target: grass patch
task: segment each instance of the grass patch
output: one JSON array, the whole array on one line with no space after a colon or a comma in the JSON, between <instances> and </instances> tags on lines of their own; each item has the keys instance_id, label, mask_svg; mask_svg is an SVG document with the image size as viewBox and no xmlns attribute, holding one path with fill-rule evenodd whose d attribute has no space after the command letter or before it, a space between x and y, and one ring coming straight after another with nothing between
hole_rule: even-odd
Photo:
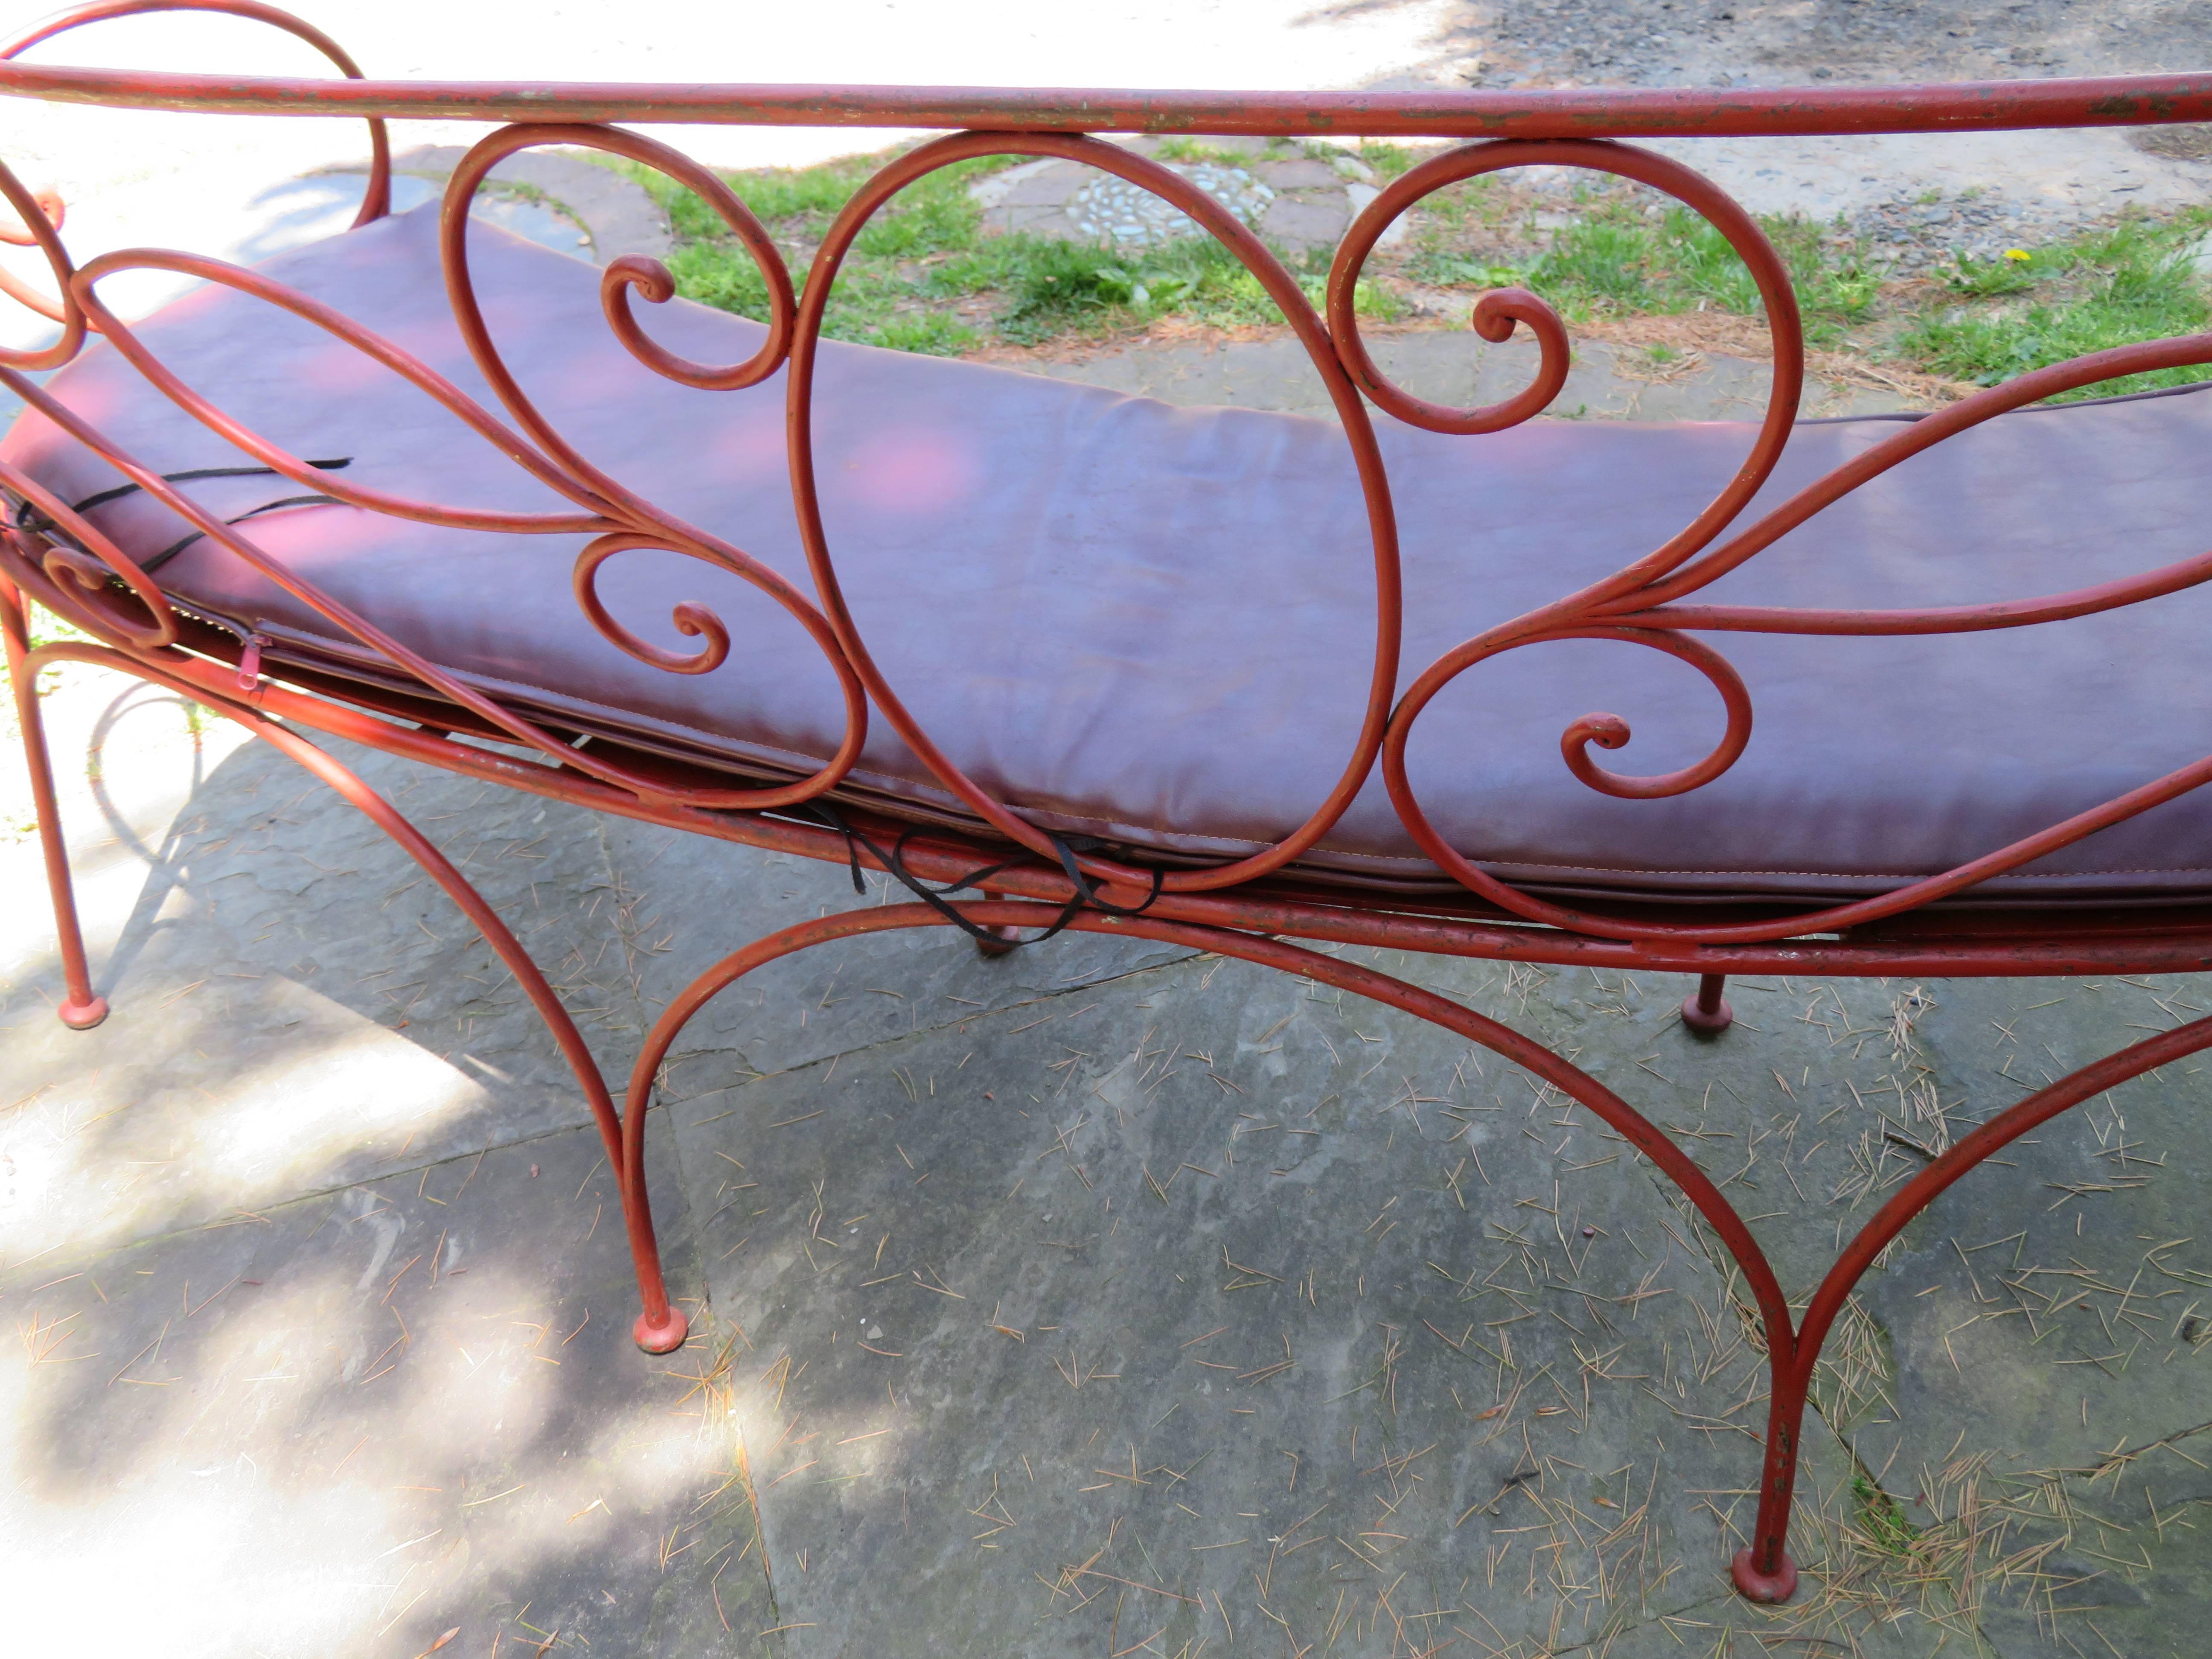
<instances>
[{"instance_id":1,"label":"grass patch","mask_svg":"<svg viewBox=\"0 0 2212 1659\"><path fill-rule=\"evenodd\" d=\"M1989 385L2088 351L2201 331L2212 323L2195 248L2212 227L2212 210L2192 210L2160 220L2137 213L2093 234L1988 258L1955 256L1923 274L1905 277L1873 260L1838 223L1765 216L1759 224L1790 270L1811 348L1856 353L1955 382ZM969 185L1022 156L964 161L917 180L883 208L858 237L834 289L823 331L829 337L937 355L1116 333L1166 317L1224 329L1281 322L1279 311L1227 249L1196 235L1139 252L1015 234L987 236ZM1704 311L1757 319L1764 310L1748 271L1717 230L1690 211L1638 187L1597 181L1563 202L1493 174L1453 185L1422 204L1407 245L1376 252L1356 299L1362 317L1388 321L1411 314L1418 289L1528 286L1576 324ZM705 202L659 174L621 162L667 210L678 244L666 262L685 296L754 319L766 318L767 283ZM896 150L798 168L726 173L800 274L843 205ZM2099 396L2212 379L2212 368L2186 368L2118 379L2064 396ZM1252 155L1182 136L1158 147L1165 161L1249 166ZM1422 154L1405 146L1368 140L1357 154L1382 179L1402 174ZM1285 261L1316 304L1324 296L1328 249ZM1284 142L1268 154L1295 157L1304 149Z\"/></svg>"},{"instance_id":2,"label":"grass patch","mask_svg":"<svg viewBox=\"0 0 2212 1659\"><path fill-rule=\"evenodd\" d=\"M1248 167L1255 158L1245 150L1209 143L1204 139L1175 135L1160 140L1154 152L1154 158L1164 162L1188 165L1209 162L1230 167ZM1268 141L1265 155L1267 159L1285 159L1299 153L1289 141L1279 138Z\"/></svg>"},{"instance_id":3,"label":"grass patch","mask_svg":"<svg viewBox=\"0 0 2212 1659\"><path fill-rule=\"evenodd\" d=\"M1915 319L1898 337L1898 350L1936 374L1986 386L2091 351L2203 331L2212 315L2191 254L2212 222L2212 212L2193 209L2166 221L2131 216L2109 229L2014 260L1958 263L1946 276L1950 291L1970 303L1945 304ZM2053 402L2154 389L2212 379L2212 368L2194 366L2122 377L2060 394Z\"/></svg>"},{"instance_id":4,"label":"grass patch","mask_svg":"<svg viewBox=\"0 0 2212 1659\"><path fill-rule=\"evenodd\" d=\"M1990 258L1954 254L1920 277L1896 279L1853 246L1843 227L1787 216L1761 216L1759 224L1789 269L1811 348L1851 349L1950 380L1986 386L2099 349L2204 331L2212 318L2197 252L2212 225L2212 210L2191 209L2163 219L2135 213L2103 229L2033 250L2012 247ZM1536 230L1527 202L1492 179L1478 179L1430 200L1417 247L1403 268L1416 281L1476 289L1517 283L1545 296L1571 323L1707 310L1757 318L1763 309L1749 272L1717 230L1689 211L1619 187L1589 188L1575 198L1573 218L1547 233ZM2189 367L2115 379L2063 394L2051 401L2112 395L2212 379L2212 368Z\"/></svg>"},{"instance_id":5,"label":"grass patch","mask_svg":"<svg viewBox=\"0 0 2212 1659\"><path fill-rule=\"evenodd\" d=\"M1225 328L1279 322L1283 315L1256 278L1226 248L1207 238L1178 238L1136 258L1110 248L1039 238L1010 236L994 239L990 251L996 282L1012 301L1000 319L1000 332L1018 343L1036 343L1072 328L1110 326L1174 313L1202 325ZM1403 300L1371 282L1361 283L1354 301L1361 314L1387 320L1404 313ZM1326 296L1326 264L1294 271L1302 289L1317 307Z\"/></svg>"},{"instance_id":6,"label":"grass patch","mask_svg":"<svg viewBox=\"0 0 2212 1659\"><path fill-rule=\"evenodd\" d=\"M1906 1520L1896 1501L1864 1476L1859 1474L1852 1479L1851 1490L1856 1504L1857 1525L1866 1539L1882 1553L1893 1556L1905 1556L1921 1538L1922 1529Z\"/></svg>"},{"instance_id":7,"label":"grass patch","mask_svg":"<svg viewBox=\"0 0 2212 1659\"><path fill-rule=\"evenodd\" d=\"M946 276L941 266L983 243L980 210L967 191L975 178L1021 161L1018 155L953 163L916 181L881 209L858 236L834 286L823 330L826 337L938 355L955 355L979 343L979 333L959 317L928 303L974 294L979 270ZM758 320L768 318L768 286L751 258L710 206L691 191L647 168L623 162L619 167L643 185L666 210L678 244L665 263L684 297ZM787 264L801 269L854 191L890 157L889 154L841 159L803 169L767 169L723 174L737 195L768 226Z\"/></svg>"},{"instance_id":8,"label":"grass patch","mask_svg":"<svg viewBox=\"0 0 2212 1659\"><path fill-rule=\"evenodd\" d=\"M1455 207L1430 213L1428 230L1407 267L1415 279L1450 286L1525 285L1545 297L1571 322L1710 309L1756 316L1764 310L1752 274L1718 230L1684 208L1657 205L1623 191L1586 192L1577 203L1574 216L1519 259L1468 251L1468 245L1530 239L1523 209L1491 179L1458 187ZM1760 223L1792 276L1809 343L1818 348L1839 343L1847 330L1871 318L1881 281L1852 254L1839 254L1825 244L1829 228L1799 217L1767 216Z\"/></svg>"},{"instance_id":9,"label":"grass patch","mask_svg":"<svg viewBox=\"0 0 2212 1659\"><path fill-rule=\"evenodd\" d=\"M1414 152L1404 146L1372 139L1363 139L1358 144L1358 155L1381 179L1393 179L1409 170L1418 158Z\"/></svg>"},{"instance_id":10,"label":"grass patch","mask_svg":"<svg viewBox=\"0 0 2212 1659\"><path fill-rule=\"evenodd\" d=\"M882 208L857 238L833 288L824 337L917 352L953 356L994 341L1035 345L1063 335L1104 333L1171 314L1206 325L1231 327L1282 321L1281 313L1231 252L1207 237L1184 237L1141 252L1016 234L988 236L968 186L980 176L1022 161L1018 156L961 161L917 180ZM666 210L679 243L665 262L684 296L759 320L768 317L768 287L750 257L702 198L655 173L622 164ZM796 168L724 173L734 191L767 225L798 280L842 208L895 151ZM1382 284L1362 282L1355 301L1361 314L1385 320L1404 314L1405 301ZM1164 160L1249 164L1251 156L1175 138L1160 147ZM1327 252L1290 262L1302 288L1317 305L1326 288Z\"/></svg>"}]
</instances>

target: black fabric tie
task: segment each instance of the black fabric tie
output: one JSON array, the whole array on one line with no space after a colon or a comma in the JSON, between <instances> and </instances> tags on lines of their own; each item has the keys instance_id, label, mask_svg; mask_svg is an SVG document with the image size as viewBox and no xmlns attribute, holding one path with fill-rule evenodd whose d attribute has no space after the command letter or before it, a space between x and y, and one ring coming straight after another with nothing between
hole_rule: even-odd
<instances>
[{"instance_id":1,"label":"black fabric tie","mask_svg":"<svg viewBox=\"0 0 2212 1659\"><path fill-rule=\"evenodd\" d=\"M904 866L903 848L919 827L905 829L888 853L848 821L835 808L818 799L799 809L813 816L845 837L854 891L863 895L867 891L859 857L862 847L915 896L978 941L999 951L1040 944L1064 931L1084 908L1093 908L1109 915L1135 916L1150 908L1161 895L1163 871L1152 869L1151 891L1141 903L1127 908L1103 900L1080 871L1075 855L1106 844L1095 837L1048 836L1075 891L1052 923L1042 933L1027 939L1007 939L975 923L946 902L945 896L971 888L1023 861L1012 859L975 870L942 888L930 888Z\"/></svg>"},{"instance_id":2,"label":"black fabric tie","mask_svg":"<svg viewBox=\"0 0 2212 1659\"><path fill-rule=\"evenodd\" d=\"M214 478L258 476L283 476L268 465L200 468L160 475L165 482L181 483ZM266 501L225 521L232 526L266 513L289 507L341 503L334 497L321 494L306 494ZM14 528L44 535L58 536L74 545L76 539L29 503L22 503L15 517ZM71 504L71 510L78 515L142 489L141 484L131 483L103 490ZM138 563L142 572L151 573L205 535L197 530ZM307 460L307 467L332 471L350 465L353 457ZM76 549L90 556L89 549Z\"/></svg>"}]
</instances>

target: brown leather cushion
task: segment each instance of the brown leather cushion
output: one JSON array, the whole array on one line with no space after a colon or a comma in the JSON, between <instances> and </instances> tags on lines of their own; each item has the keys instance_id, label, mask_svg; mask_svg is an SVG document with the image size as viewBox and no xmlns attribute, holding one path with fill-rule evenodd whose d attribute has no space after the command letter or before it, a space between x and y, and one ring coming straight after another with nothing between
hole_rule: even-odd
<instances>
[{"instance_id":1,"label":"brown leather cushion","mask_svg":"<svg viewBox=\"0 0 2212 1659\"><path fill-rule=\"evenodd\" d=\"M824 347L816 419L825 524L860 623L900 692L958 764L1046 826L1200 854L1238 854L1290 831L1324 794L1350 753L1369 672L1374 598L1364 513L1341 434L1328 422L1244 410L1182 408L992 368L845 346ZM1742 671L1758 712L1749 750L1726 776L1685 797L1647 802L1601 798L1567 774L1556 744L1565 723L1596 708L1626 715L1637 737L1607 764L1655 774L1702 755L1721 729L1717 699L1690 670L1633 647L1583 642L1526 648L1466 674L1423 718L1412 766L1431 817L1462 849L1506 877L1556 890L1756 897L1864 893L1960 863L2198 757L2212 732L2212 599L2193 591L2121 612L2027 630L1908 640L1709 636ZM729 619L736 648L714 674L678 677L636 663L596 635L574 603L568 569L580 539L450 531L327 506L274 514L245 526L256 543L443 665L523 706L752 768L809 770L838 740L836 689L814 647L781 613L723 574L667 554L623 555L604 574L610 607L646 637L688 651L666 623L675 600L701 599ZM1715 601L1894 607L2063 591L2197 553L2212 531L2212 398L2181 396L2016 413L1953 441L1842 502L1711 592ZM1540 421L1498 435L1454 440L1382 423L1405 551L1405 679L1462 638L1631 562L1690 520L1747 452L1747 426ZM592 267L477 225L471 258L493 331L526 386L581 450L644 495L808 585L787 492L781 377L745 392L695 392L648 373L608 334ZM167 362L234 414L302 456L351 456L360 481L447 502L544 509L556 501L428 400L327 336L226 289L178 301L141 331ZM448 319L428 208L276 258L264 269L384 332L492 405ZM1984 890L2015 901L2212 894L2212 802L2175 802ZM166 472L240 459L96 346L51 387L145 462ZM204 540L161 571L181 602L341 654L329 627ZM1346 880L1433 880L1375 779L1303 869ZM111 484L115 475L33 415L7 435L4 454L70 500ZM697 361L734 362L754 349L757 325L684 302L649 310L648 329ZM891 803L941 813L950 799L878 719L854 781ZM1764 503L1838 464L1895 428L1878 420L1801 425ZM139 495L98 510L125 547L150 553L184 532ZM294 489L265 477L191 486L229 514Z\"/></svg>"}]
</instances>

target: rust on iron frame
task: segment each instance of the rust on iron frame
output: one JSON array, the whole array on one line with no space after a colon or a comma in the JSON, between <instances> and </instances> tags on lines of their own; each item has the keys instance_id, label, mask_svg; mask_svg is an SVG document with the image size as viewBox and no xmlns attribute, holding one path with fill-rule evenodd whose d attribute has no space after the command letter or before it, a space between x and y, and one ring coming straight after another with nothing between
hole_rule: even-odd
<instances>
[{"instance_id":1,"label":"rust on iron frame","mask_svg":"<svg viewBox=\"0 0 2212 1659\"><path fill-rule=\"evenodd\" d=\"M1684 794L1724 774L1749 739L1751 693L1705 634L1920 635L2045 624L2150 599L2212 579L2212 554L2077 592L1969 606L1888 611L1776 610L1698 603L1699 591L1864 483L1960 431L2053 393L2145 370L2212 362L2212 334L2118 348L2026 374L1902 428L1746 527L1735 522L1784 451L1802 384L1803 341L1785 268L1749 216L1694 170L1620 141L1662 134L1774 136L2138 125L2212 119L2212 74L1921 87L1709 91L1295 94L806 87L453 84L371 82L328 36L260 0L99 0L0 46L0 94L118 107L367 118L373 161L360 224L389 210L388 118L501 122L453 174L443 204L441 252L455 323L501 408L486 409L390 342L260 274L196 255L137 249L75 266L58 238L64 204L0 170L14 224L0 238L44 253L52 293L0 270L0 289L60 327L51 346L0 352L0 380L158 501L384 660L398 690L262 658L264 641L179 611L125 551L33 479L0 464L11 523L0 536L0 634L24 737L66 986L59 1017L82 1029L106 1017L83 949L34 686L40 667L64 659L107 665L194 698L279 748L372 818L456 901L520 981L579 1079L617 1175L643 1306L634 1334L649 1352L680 1346L688 1324L666 1295L643 1180L642 1141L655 1072L687 1021L715 994L763 963L858 933L965 922L998 933L1049 925L1195 945L1355 991L1484 1046L1563 1091L1626 1138L1680 1187L1738 1264L1758 1304L1771 1381L1757 1518L1731 1574L1747 1597L1786 1600L1797 1576L1785 1546L1803 1412L1815 1358L1856 1281L1915 1215L1978 1164L2045 1121L2118 1083L2212 1045L2212 1019L2142 1041L2013 1103L1950 1147L1887 1200L1796 1312L1741 1217L1673 1140L1591 1076L1510 1028L1397 979L1284 942L1285 937L1499 960L1680 972L1698 977L1683 1021L1708 1036L1728 1026L1727 975L1987 976L2188 971L2212 967L2212 905L2052 914L1930 911L1926 908L2212 781L2212 757L1947 872L1874 897L1782 915L1714 908L1567 907L1517 890L1465 858L1427 820L1405 757L1412 726L1456 676L1506 650L1570 638L1658 649L1702 673L1723 701L1727 729L1705 760L1662 777L1623 776L1591 758L1630 740L1626 720L1592 713L1562 733L1562 761L1589 788L1626 799ZM1364 722L1335 786L1304 823L1270 848L1216 866L1167 870L1064 848L963 773L931 740L872 658L845 603L818 507L811 454L812 374L830 283L867 218L915 179L962 158L1012 154L1086 161L1164 197L1231 249L1285 313L1340 415L1366 495L1376 577L1376 641ZM1399 586L1389 492L1367 407L1439 433L1495 433L1540 414L1565 380L1567 335L1549 304L1522 288L1482 294L1470 321L1487 341L1528 328L1540 349L1531 386L1495 406L1455 410L1411 397L1380 373L1362 343L1352 300L1361 267L1389 224L1432 191L1482 173L1536 164L1585 168L1665 191L1723 234L1757 282L1774 344L1774 382L1749 457L1708 507L1668 542L1602 580L1459 645L1398 690ZM726 773L576 736L482 694L322 592L109 441L26 376L68 363L99 333L185 413L284 477L359 508L454 527L588 537L572 572L577 603L604 638L665 672L710 673L732 649L728 628L703 605L678 605L672 620L696 653L668 652L631 634L599 601L595 574L615 553L648 550L698 560L748 580L809 632L842 685L844 737L811 777L736 787ZM476 303L464 237L471 199L499 159L544 143L599 149L653 168L699 193L755 257L770 294L768 339L745 363L701 366L667 352L639 325L631 301L665 301L675 284L658 261L625 255L602 274L608 326L646 368L689 386L740 391L786 368L791 482L814 591L809 596L732 544L638 496L573 450L509 374ZM869 908L784 929L717 963L678 994L645 1041L619 1108L555 992L492 908L426 839L303 730L553 799L738 843L885 869L872 843L902 834L906 872L946 884L996 865L983 900ZM574 510L497 514L398 497L319 471L234 422L173 375L94 292L102 276L150 267L225 284L317 325L441 403ZM1466 139L1394 180L1353 222L1335 258L1320 313L1252 232L1175 173L1086 135L1131 131ZM609 122L945 127L860 186L795 289L763 226L718 177L670 147ZM345 79L260 80L58 67L19 54L82 25L159 11L213 11L273 25L322 52ZM1377 766L1408 832L1464 895L1416 900L1310 885L1289 866L1327 833ZM854 838L805 815L847 776L874 709L976 819L974 835L907 826L848 808ZM98 641L30 647L27 601L73 622Z\"/></svg>"}]
</instances>

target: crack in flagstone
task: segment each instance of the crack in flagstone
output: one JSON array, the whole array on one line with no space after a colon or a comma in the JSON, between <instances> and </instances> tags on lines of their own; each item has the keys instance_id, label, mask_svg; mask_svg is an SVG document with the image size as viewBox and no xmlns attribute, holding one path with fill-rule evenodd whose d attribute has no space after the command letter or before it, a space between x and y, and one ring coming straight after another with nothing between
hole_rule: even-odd
<instances>
[{"instance_id":1,"label":"crack in flagstone","mask_svg":"<svg viewBox=\"0 0 2212 1659\"><path fill-rule=\"evenodd\" d=\"M776 1587L774 1582L770 1553L761 1516L758 1490L752 1475L750 1455L741 1426L733 1425L737 1446L739 1477L745 1490L755 1532L755 1544L760 1553L762 1580L769 1607L772 1629L784 1624Z\"/></svg>"},{"instance_id":2,"label":"crack in flagstone","mask_svg":"<svg viewBox=\"0 0 2212 1659\"><path fill-rule=\"evenodd\" d=\"M2077 1468L2060 1471L2064 1474L2084 1477L2092 1481L2107 1473L2161 1447L2171 1447L2185 1439L2212 1431L2212 1422L2206 1422L2180 1430L2136 1447L2109 1452L2096 1463L2085 1468Z\"/></svg>"},{"instance_id":3,"label":"crack in flagstone","mask_svg":"<svg viewBox=\"0 0 2212 1659\"><path fill-rule=\"evenodd\" d=\"M1122 970L1000 1006L982 1009L949 1018L930 1027L917 1026L811 1058L774 1072L751 1071L750 1075L724 1088L741 1089L775 1079L797 1076L815 1068L943 1031L1078 994L1088 994L1183 963L1203 953L1194 951L1169 959ZM659 1087L655 1104L664 1108L696 1100L720 1091L712 1087L674 1097L664 1083ZM664 1071L679 1060L714 1053L735 1053L743 1060L743 1049L699 1048L672 1051L664 1060Z\"/></svg>"},{"instance_id":4,"label":"crack in flagstone","mask_svg":"<svg viewBox=\"0 0 2212 1659\"><path fill-rule=\"evenodd\" d=\"M359 1179L301 1191L254 1212L236 1211L229 1217L191 1225L152 1231L120 1239L85 1257L63 1256L59 1261L95 1264L125 1253L242 1224L258 1216L283 1212L302 1205L377 1186L410 1174L481 1160L491 1152L510 1150L574 1133L594 1127L588 1117L579 1121L553 1126L507 1140L489 1140L481 1147L386 1170ZM0 1266L0 1278L45 1258L51 1251Z\"/></svg>"}]
</instances>

